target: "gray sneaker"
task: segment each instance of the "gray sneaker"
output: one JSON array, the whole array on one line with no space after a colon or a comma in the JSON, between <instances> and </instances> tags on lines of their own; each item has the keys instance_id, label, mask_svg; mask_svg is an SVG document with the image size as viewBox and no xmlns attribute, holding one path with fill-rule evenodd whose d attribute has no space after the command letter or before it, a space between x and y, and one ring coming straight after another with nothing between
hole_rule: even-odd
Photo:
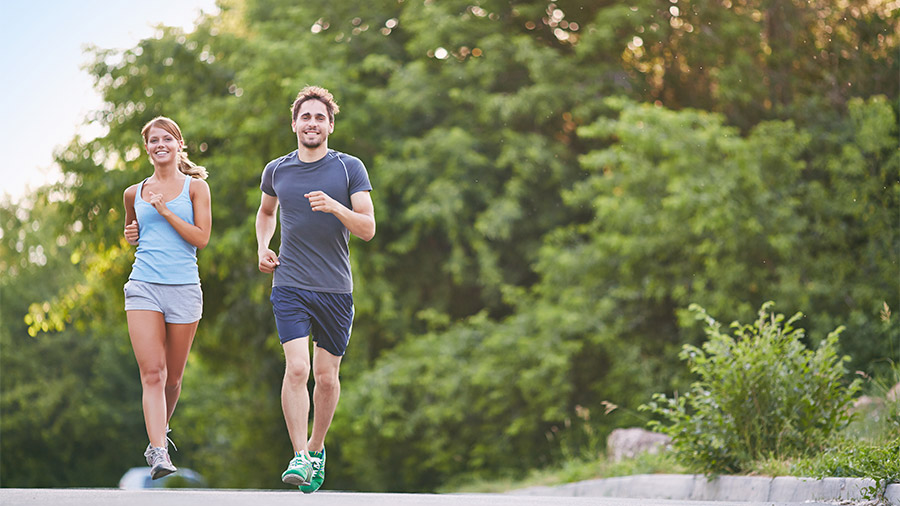
<instances>
[{"instance_id":1,"label":"gray sneaker","mask_svg":"<svg viewBox=\"0 0 900 506\"><path fill-rule=\"evenodd\" d=\"M155 447L149 446L144 454L148 464L151 468L150 475L153 480L166 476L177 471L177 469L172 463L166 448L162 447Z\"/></svg>"}]
</instances>

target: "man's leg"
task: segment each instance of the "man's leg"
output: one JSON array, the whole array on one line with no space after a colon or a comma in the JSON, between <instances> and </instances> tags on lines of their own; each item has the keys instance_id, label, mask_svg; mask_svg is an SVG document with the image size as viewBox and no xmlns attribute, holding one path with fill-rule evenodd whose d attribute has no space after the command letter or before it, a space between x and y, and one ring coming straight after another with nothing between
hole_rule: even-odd
<instances>
[{"instance_id":1,"label":"man's leg","mask_svg":"<svg viewBox=\"0 0 900 506\"><path fill-rule=\"evenodd\" d=\"M333 418L340 394L339 369L342 357L333 355L323 348L315 347L313 361L313 371L315 378L315 384L313 397L314 407L314 417L312 434L308 443L308 449L312 451L323 451L325 437Z\"/></svg>"},{"instance_id":2,"label":"man's leg","mask_svg":"<svg viewBox=\"0 0 900 506\"><path fill-rule=\"evenodd\" d=\"M307 453L307 444L309 405L309 397L307 386L310 370L309 341L308 336L286 342L283 346L285 354L286 368L282 388L282 406L285 420L295 454L299 452Z\"/></svg>"}]
</instances>

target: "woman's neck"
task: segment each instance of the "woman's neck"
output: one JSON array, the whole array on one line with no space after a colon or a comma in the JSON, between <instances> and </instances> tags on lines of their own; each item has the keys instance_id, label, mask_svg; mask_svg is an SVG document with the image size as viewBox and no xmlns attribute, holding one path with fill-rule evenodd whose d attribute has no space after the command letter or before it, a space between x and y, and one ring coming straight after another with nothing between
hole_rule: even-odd
<instances>
[{"instance_id":1,"label":"woman's neck","mask_svg":"<svg viewBox=\"0 0 900 506\"><path fill-rule=\"evenodd\" d=\"M161 165L154 165L154 173L153 177L158 181L165 181L180 180L183 175L177 168L175 163L171 164Z\"/></svg>"}]
</instances>

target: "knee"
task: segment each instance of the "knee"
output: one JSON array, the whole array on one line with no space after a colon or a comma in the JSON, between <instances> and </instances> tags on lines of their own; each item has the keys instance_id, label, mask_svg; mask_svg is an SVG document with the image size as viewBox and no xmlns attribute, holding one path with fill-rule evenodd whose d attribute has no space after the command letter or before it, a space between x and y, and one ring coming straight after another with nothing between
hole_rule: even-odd
<instances>
[{"instance_id":1,"label":"knee","mask_svg":"<svg viewBox=\"0 0 900 506\"><path fill-rule=\"evenodd\" d=\"M180 390L182 382L182 377L178 377L168 376L166 382L166 389L171 391L172 390Z\"/></svg>"},{"instance_id":2,"label":"knee","mask_svg":"<svg viewBox=\"0 0 900 506\"><path fill-rule=\"evenodd\" d=\"M285 378L286 380L293 384L306 384L308 380L310 371L310 366L309 362L301 360L289 361L286 363Z\"/></svg>"},{"instance_id":3,"label":"knee","mask_svg":"<svg viewBox=\"0 0 900 506\"><path fill-rule=\"evenodd\" d=\"M150 387L160 386L167 383L167 371L164 364L160 364L154 366L142 368L141 371L141 380L143 385Z\"/></svg>"},{"instance_id":4,"label":"knee","mask_svg":"<svg viewBox=\"0 0 900 506\"><path fill-rule=\"evenodd\" d=\"M315 372L315 379L317 387L320 387L327 390L336 389L340 387L338 371L335 369L327 369L329 370Z\"/></svg>"}]
</instances>

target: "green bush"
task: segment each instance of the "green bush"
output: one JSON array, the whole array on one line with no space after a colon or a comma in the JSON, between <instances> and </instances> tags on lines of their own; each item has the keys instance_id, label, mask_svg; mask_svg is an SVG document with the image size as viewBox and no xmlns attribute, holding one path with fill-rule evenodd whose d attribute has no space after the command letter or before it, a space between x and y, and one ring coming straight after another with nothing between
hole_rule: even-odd
<instances>
[{"instance_id":1,"label":"green bush","mask_svg":"<svg viewBox=\"0 0 900 506\"><path fill-rule=\"evenodd\" d=\"M877 483L872 487L868 487L863 491L866 498L871 499L883 496L886 486L891 483L900 482L900 436L896 436L885 444L843 439L832 445L824 452L815 456L801 459L792 466L792 474L819 478L826 477L856 477L871 478Z\"/></svg>"},{"instance_id":2,"label":"green bush","mask_svg":"<svg viewBox=\"0 0 900 506\"><path fill-rule=\"evenodd\" d=\"M684 395L669 398L662 394L654 394L653 401L640 407L664 419L650 422L651 427L671 436L676 457L690 469L711 474L747 471L754 461L766 458L788 458L809 455L823 448L830 437L846 426L850 419L848 408L859 385L858 379L846 386L842 380L846 372L844 364L849 358L836 355L841 327L828 334L815 351L807 349L803 343L805 332L792 326L802 315L798 313L786 321L783 315L772 313L773 302L767 302L761 307L757 321L749 326L733 322L734 337L722 331L722 326L695 303L689 309L706 322L708 339L701 348L685 345L679 356L699 378Z\"/></svg>"}]
</instances>

